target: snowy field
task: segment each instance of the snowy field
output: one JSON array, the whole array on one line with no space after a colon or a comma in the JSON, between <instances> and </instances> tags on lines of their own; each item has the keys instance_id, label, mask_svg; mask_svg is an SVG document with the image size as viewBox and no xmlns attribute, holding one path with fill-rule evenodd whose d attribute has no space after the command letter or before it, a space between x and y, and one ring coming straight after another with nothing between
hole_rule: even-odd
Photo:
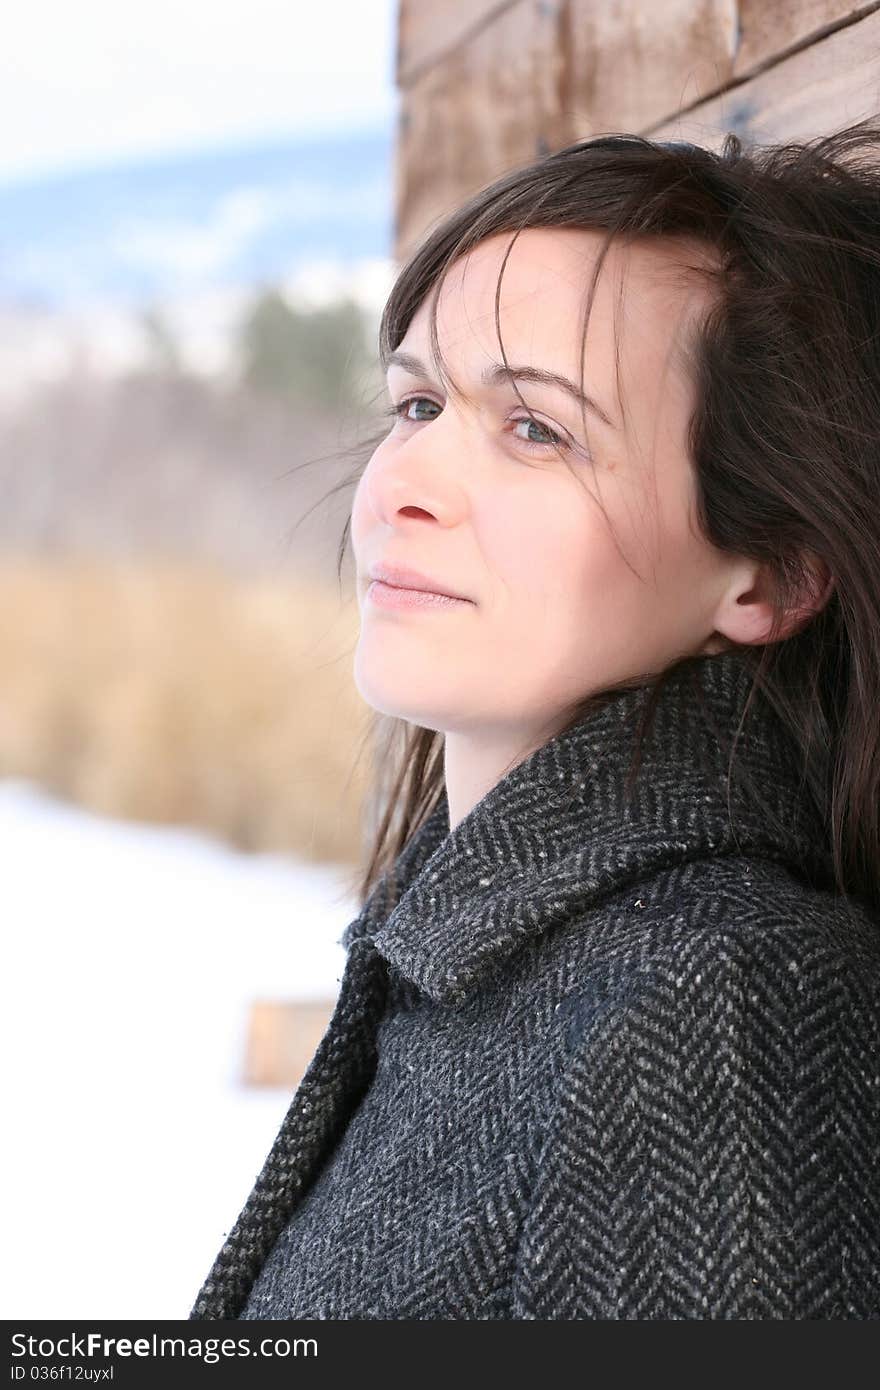
<instances>
[{"instance_id":1,"label":"snowy field","mask_svg":"<svg viewBox=\"0 0 880 1390\"><path fill-rule=\"evenodd\" d=\"M343 889L348 867L299 864L287 857L240 855L196 832L112 822L55 801L27 782L0 781L5 967L0 988L4 1064L3 1233L0 1315L7 1319L186 1318L211 1262L241 1208L286 1112L293 1090L246 1088L240 1082L249 1002L255 997L336 999L346 958L338 937L358 909Z\"/></svg>"}]
</instances>

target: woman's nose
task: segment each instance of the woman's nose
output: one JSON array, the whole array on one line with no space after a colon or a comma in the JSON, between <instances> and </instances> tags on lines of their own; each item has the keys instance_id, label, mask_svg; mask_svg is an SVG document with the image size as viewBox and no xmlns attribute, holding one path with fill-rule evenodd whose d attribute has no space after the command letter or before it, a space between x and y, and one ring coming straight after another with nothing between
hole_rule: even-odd
<instances>
[{"instance_id":1,"label":"woman's nose","mask_svg":"<svg viewBox=\"0 0 880 1390\"><path fill-rule=\"evenodd\" d=\"M448 520L459 516L466 506L466 497L461 482L458 461L462 458L464 449L461 432L447 426L441 431L442 415L384 454L380 448L367 471L369 501L376 515L389 524L402 512L415 510Z\"/></svg>"}]
</instances>

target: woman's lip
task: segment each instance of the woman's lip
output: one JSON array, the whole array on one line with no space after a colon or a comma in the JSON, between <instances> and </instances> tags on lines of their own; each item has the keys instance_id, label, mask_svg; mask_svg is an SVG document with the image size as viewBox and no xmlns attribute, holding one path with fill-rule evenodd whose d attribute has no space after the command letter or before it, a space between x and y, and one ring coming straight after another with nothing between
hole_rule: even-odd
<instances>
[{"instance_id":1,"label":"woman's lip","mask_svg":"<svg viewBox=\"0 0 880 1390\"><path fill-rule=\"evenodd\" d=\"M369 578L395 587L428 592L447 596L454 599L470 601L467 597L446 589L444 584L423 573L405 566L388 563L382 563L374 566L369 574Z\"/></svg>"},{"instance_id":2,"label":"woman's lip","mask_svg":"<svg viewBox=\"0 0 880 1390\"><path fill-rule=\"evenodd\" d=\"M384 581L376 579L370 582L365 595L378 607L394 609L426 609L453 608L471 604L470 600L453 597L433 591L389 584Z\"/></svg>"}]
</instances>

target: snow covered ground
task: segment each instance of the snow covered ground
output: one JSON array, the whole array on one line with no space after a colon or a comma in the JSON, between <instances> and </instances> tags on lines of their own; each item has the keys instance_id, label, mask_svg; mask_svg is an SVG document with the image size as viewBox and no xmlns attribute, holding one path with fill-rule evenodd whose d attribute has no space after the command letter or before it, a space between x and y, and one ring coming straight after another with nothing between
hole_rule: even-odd
<instances>
[{"instance_id":1,"label":"snow covered ground","mask_svg":"<svg viewBox=\"0 0 880 1390\"><path fill-rule=\"evenodd\" d=\"M279 856L240 855L196 832L114 822L57 802L27 782L0 781L4 967L0 991L3 1061L3 1246L0 1313L6 1319L186 1318L211 1262L246 1198L290 1102L292 1090L247 1088L240 1084L248 1006L252 998L336 998L346 958L337 938L358 909L343 887L348 865L318 867Z\"/></svg>"}]
</instances>

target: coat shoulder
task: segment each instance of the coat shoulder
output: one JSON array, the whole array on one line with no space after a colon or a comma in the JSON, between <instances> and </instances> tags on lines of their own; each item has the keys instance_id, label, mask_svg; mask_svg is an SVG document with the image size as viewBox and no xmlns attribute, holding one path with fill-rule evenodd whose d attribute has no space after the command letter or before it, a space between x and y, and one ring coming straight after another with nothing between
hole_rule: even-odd
<instances>
[{"instance_id":1,"label":"coat shoulder","mask_svg":"<svg viewBox=\"0 0 880 1390\"><path fill-rule=\"evenodd\" d=\"M673 884L652 880L607 910L569 971L569 989L555 1010L560 1027L554 1090L514 1287L516 1316L530 1318L875 1318L880 1316L880 1023L880 929L872 913L815 890L778 866L713 864Z\"/></svg>"},{"instance_id":2,"label":"coat shoulder","mask_svg":"<svg viewBox=\"0 0 880 1390\"><path fill-rule=\"evenodd\" d=\"M813 886L781 862L730 856L699 861L653 876L605 905L601 941L587 923L573 938L578 957L573 963L568 991L556 1010L564 1018L594 1017L597 1009L608 1015L652 998L661 1018L672 1024L676 1010L684 1009L691 1018L701 1010L717 1012L723 1002L731 1008L741 994L744 1004L789 1018L827 1006L849 1011L876 1037L880 1004L880 917L869 904Z\"/></svg>"}]
</instances>

